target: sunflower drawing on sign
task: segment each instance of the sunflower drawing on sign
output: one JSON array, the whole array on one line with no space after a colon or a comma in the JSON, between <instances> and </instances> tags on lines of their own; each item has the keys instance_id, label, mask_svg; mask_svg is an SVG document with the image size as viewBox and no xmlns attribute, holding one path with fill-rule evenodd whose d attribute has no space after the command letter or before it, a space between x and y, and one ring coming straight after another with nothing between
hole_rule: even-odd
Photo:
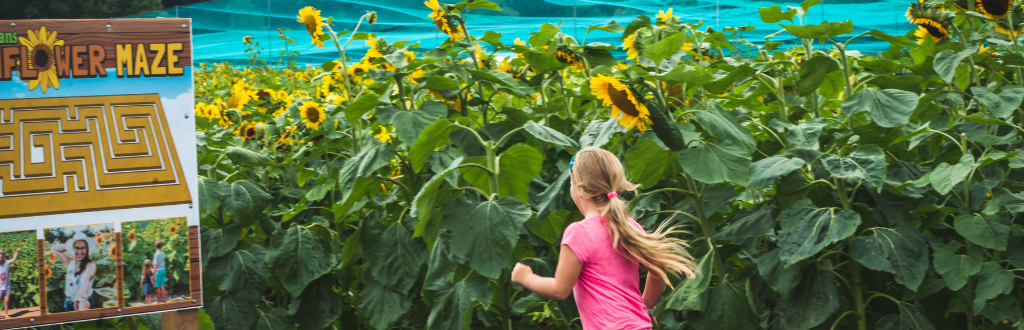
<instances>
[{"instance_id":1,"label":"sunflower drawing on sign","mask_svg":"<svg viewBox=\"0 0 1024 330\"><path fill-rule=\"evenodd\" d=\"M34 90L40 86L44 95L50 85L59 90L59 79L56 73L55 56L54 46L64 46L64 40L57 40L57 31L47 31L46 27L42 26L38 31L27 30L28 38L23 37L19 37L20 43L26 47L29 53L28 60L28 67L38 72L38 78L34 80L29 80L29 90Z\"/></svg>"}]
</instances>

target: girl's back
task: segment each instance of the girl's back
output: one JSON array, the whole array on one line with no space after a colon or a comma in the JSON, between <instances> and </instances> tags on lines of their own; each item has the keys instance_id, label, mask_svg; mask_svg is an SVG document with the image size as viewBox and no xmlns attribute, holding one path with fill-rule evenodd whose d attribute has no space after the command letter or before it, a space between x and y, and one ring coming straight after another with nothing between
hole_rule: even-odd
<instances>
[{"instance_id":1,"label":"girl's back","mask_svg":"<svg viewBox=\"0 0 1024 330\"><path fill-rule=\"evenodd\" d=\"M612 238L605 225L605 217L593 216L569 225L564 232L561 244L569 246L583 265L580 275L573 287L573 291L581 316L581 321L584 329L650 329L652 324L641 296L638 277L639 265L637 261L630 259L612 247ZM630 218L630 224L642 232L644 228Z\"/></svg>"}]
</instances>

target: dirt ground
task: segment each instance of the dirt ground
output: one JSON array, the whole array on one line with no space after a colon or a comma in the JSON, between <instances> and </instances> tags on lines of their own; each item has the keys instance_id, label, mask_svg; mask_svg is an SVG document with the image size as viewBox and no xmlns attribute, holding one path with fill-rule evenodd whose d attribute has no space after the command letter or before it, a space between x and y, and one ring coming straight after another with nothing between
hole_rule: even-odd
<instances>
[{"instance_id":1,"label":"dirt ground","mask_svg":"<svg viewBox=\"0 0 1024 330\"><path fill-rule=\"evenodd\" d=\"M191 299L186 296L182 295L168 295L167 301L163 303L169 303L181 301L185 301ZM129 302L129 306L132 307L146 306L145 300L139 300L135 301ZM153 302L151 305L156 305L156 297L154 294L152 300Z\"/></svg>"},{"instance_id":2,"label":"dirt ground","mask_svg":"<svg viewBox=\"0 0 1024 330\"><path fill-rule=\"evenodd\" d=\"M39 306L35 306L37 307L33 307L18 309L12 309L8 311L10 318L26 317L35 316L39 316L41 315ZM0 320L3 320L2 301L0 301Z\"/></svg>"}]
</instances>

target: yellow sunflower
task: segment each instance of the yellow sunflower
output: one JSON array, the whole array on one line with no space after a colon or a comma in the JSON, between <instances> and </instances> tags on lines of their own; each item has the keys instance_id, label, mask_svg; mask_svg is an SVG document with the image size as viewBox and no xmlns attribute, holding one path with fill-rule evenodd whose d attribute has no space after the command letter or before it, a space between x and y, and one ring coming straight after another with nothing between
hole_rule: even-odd
<instances>
[{"instance_id":1,"label":"yellow sunflower","mask_svg":"<svg viewBox=\"0 0 1024 330\"><path fill-rule=\"evenodd\" d=\"M384 124L379 127L381 128L381 132L373 136L377 139L379 140L383 143L391 143L391 137L388 133L387 128Z\"/></svg>"},{"instance_id":2,"label":"yellow sunflower","mask_svg":"<svg viewBox=\"0 0 1024 330\"><path fill-rule=\"evenodd\" d=\"M657 21L656 22L658 26L665 27L667 23L670 19L677 19L680 17L673 16L673 8L670 8L666 11L659 11L659 13L655 16L657 17Z\"/></svg>"},{"instance_id":3,"label":"yellow sunflower","mask_svg":"<svg viewBox=\"0 0 1024 330\"><path fill-rule=\"evenodd\" d=\"M256 122L251 123L247 121L245 121L235 130L235 134L242 139L243 142L256 139L258 132L259 127Z\"/></svg>"},{"instance_id":4,"label":"yellow sunflower","mask_svg":"<svg viewBox=\"0 0 1024 330\"><path fill-rule=\"evenodd\" d=\"M246 45L248 45L252 44L253 41L253 37L251 36L246 36L244 37L243 38L243 43Z\"/></svg>"},{"instance_id":5,"label":"yellow sunflower","mask_svg":"<svg viewBox=\"0 0 1024 330\"><path fill-rule=\"evenodd\" d=\"M433 22L438 29L447 34L451 32L450 28L448 26L448 22L445 16L445 12L440 6L439 2L436 0L428 0L423 3L434 12L427 16L433 20Z\"/></svg>"},{"instance_id":6,"label":"yellow sunflower","mask_svg":"<svg viewBox=\"0 0 1024 330\"><path fill-rule=\"evenodd\" d=\"M177 233L176 232L178 231L178 227L174 226L170 226L169 229L169 230L172 235Z\"/></svg>"},{"instance_id":7,"label":"yellow sunflower","mask_svg":"<svg viewBox=\"0 0 1024 330\"><path fill-rule=\"evenodd\" d=\"M19 37L20 43L28 49L28 64L30 68L34 68L38 73L37 79L28 80L29 86L29 90L34 90L40 86L44 95L50 85L59 90L59 79L56 73L54 46L64 46L64 40L57 40L57 31L48 32L45 26L41 26L39 31L27 30L28 38L23 37Z\"/></svg>"},{"instance_id":8,"label":"yellow sunflower","mask_svg":"<svg viewBox=\"0 0 1024 330\"><path fill-rule=\"evenodd\" d=\"M425 72L422 70L416 70L408 75L409 78L412 84L418 85L420 83L415 79L420 79L425 77Z\"/></svg>"},{"instance_id":9,"label":"yellow sunflower","mask_svg":"<svg viewBox=\"0 0 1024 330\"><path fill-rule=\"evenodd\" d=\"M128 240L130 241L134 241L136 238L137 233L133 230L128 233Z\"/></svg>"},{"instance_id":10,"label":"yellow sunflower","mask_svg":"<svg viewBox=\"0 0 1024 330\"><path fill-rule=\"evenodd\" d=\"M639 52L635 44L635 40L636 34L635 32L627 37L623 40L622 48L627 51L627 60L632 60L638 58Z\"/></svg>"},{"instance_id":11,"label":"yellow sunflower","mask_svg":"<svg viewBox=\"0 0 1024 330\"><path fill-rule=\"evenodd\" d=\"M352 78L353 82L362 82L365 84L369 84L373 83L373 79L363 76L371 69L376 69L376 66L365 62L357 62L348 66L349 73Z\"/></svg>"},{"instance_id":12,"label":"yellow sunflower","mask_svg":"<svg viewBox=\"0 0 1024 330\"><path fill-rule=\"evenodd\" d=\"M108 250L108 255L112 257L116 256L117 249L117 245L112 243Z\"/></svg>"},{"instance_id":13,"label":"yellow sunflower","mask_svg":"<svg viewBox=\"0 0 1024 330\"><path fill-rule=\"evenodd\" d=\"M428 89L429 93L442 100L444 104L451 108L456 109L461 109L461 101L458 97L458 95L450 91L445 92L452 96L445 96L446 94L440 91L432 89Z\"/></svg>"},{"instance_id":14,"label":"yellow sunflower","mask_svg":"<svg viewBox=\"0 0 1024 330\"><path fill-rule=\"evenodd\" d=\"M1001 19L1006 17L1010 12L1012 0L979 0L976 4L977 11L980 12L993 19Z\"/></svg>"},{"instance_id":15,"label":"yellow sunflower","mask_svg":"<svg viewBox=\"0 0 1024 330\"><path fill-rule=\"evenodd\" d=\"M45 279L49 279L52 277L53 273L51 266L47 265L44 268L44 277Z\"/></svg>"},{"instance_id":16,"label":"yellow sunflower","mask_svg":"<svg viewBox=\"0 0 1024 330\"><path fill-rule=\"evenodd\" d=\"M98 232L94 238L97 245L103 244L105 241L104 233L102 232Z\"/></svg>"},{"instance_id":17,"label":"yellow sunflower","mask_svg":"<svg viewBox=\"0 0 1024 330\"><path fill-rule=\"evenodd\" d=\"M325 121L326 115L322 106L315 101L303 101L300 107L300 113L303 120L307 127L315 130L319 129L319 125Z\"/></svg>"},{"instance_id":18,"label":"yellow sunflower","mask_svg":"<svg viewBox=\"0 0 1024 330\"><path fill-rule=\"evenodd\" d=\"M628 129L632 129L635 125L642 133L647 129L642 123L653 124L649 118L650 113L646 106L636 97L624 83L612 77L600 74L592 78L590 84L592 92L603 101L603 105L612 107L611 115L618 120L620 124Z\"/></svg>"},{"instance_id":19,"label":"yellow sunflower","mask_svg":"<svg viewBox=\"0 0 1024 330\"><path fill-rule=\"evenodd\" d=\"M367 15L368 23L371 24L375 24L377 20L377 13L374 11L367 11Z\"/></svg>"},{"instance_id":20,"label":"yellow sunflower","mask_svg":"<svg viewBox=\"0 0 1024 330\"><path fill-rule=\"evenodd\" d=\"M299 11L299 15L297 17L297 22L304 23L305 26L312 39L312 43L319 48L323 48L323 44L319 36L323 34L324 18L320 16L320 10L317 10L310 6L306 6Z\"/></svg>"},{"instance_id":21,"label":"yellow sunflower","mask_svg":"<svg viewBox=\"0 0 1024 330\"><path fill-rule=\"evenodd\" d=\"M56 262L57 257L56 255L53 251L49 251L51 252L48 255L48 260L50 264L55 264Z\"/></svg>"},{"instance_id":22,"label":"yellow sunflower","mask_svg":"<svg viewBox=\"0 0 1024 330\"><path fill-rule=\"evenodd\" d=\"M560 62L572 66L578 70L584 70L584 65L580 58L578 54L564 46L558 48L555 53L556 59Z\"/></svg>"},{"instance_id":23,"label":"yellow sunflower","mask_svg":"<svg viewBox=\"0 0 1024 330\"><path fill-rule=\"evenodd\" d=\"M910 23L918 25L921 28L925 29L932 38L937 42L947 37L949 33L946 27L950 20L947 16L943 16L937 8L928 5L924 3L912 3L905 15Z\"/></svg>"},{"instance_id":24,"label":"yellow sunflower","mask_svg":"<svg viewBox=\"0 0 1024 330\"><path fill-rule=\"evenodd\" d=\"M296 141L290 136L293 134L297 127L295 126L288 126L284 131L276 142L276 144L283 145L294 143Z\"/></svg>"}]
</instances>

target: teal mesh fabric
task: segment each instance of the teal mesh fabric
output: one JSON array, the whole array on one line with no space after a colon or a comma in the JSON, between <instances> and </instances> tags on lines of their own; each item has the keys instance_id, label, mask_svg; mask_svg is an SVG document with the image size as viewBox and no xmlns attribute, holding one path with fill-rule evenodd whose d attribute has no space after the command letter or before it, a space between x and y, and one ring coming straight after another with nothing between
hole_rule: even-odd
<instances>
[{"instance_id":1,"label":"teal mesh fabric","mask_svg":"<svg viewBox=\"0 0 1024 330\"><path fill-rule=\"evenodd\" d=\"M317 64L339 57L337 51L329 41L321 50L312 45L303 25L295 20L299 8L309 5L319 9L324 17L334 16L335 30L352 30L360 16L370 10L378 12L378 22L373 25L362 24L360 31L378 34L390 41L407 40L420 43L419 51L431 50L444 41L444 34L438 32L427 15L431 12L420 0L219 0L176 8L135 17L185 17L193 19L195 61L244 63L247 58L242 38L251 35L264 49L260 59L276 62L285 45L278 35L277 28L293 28L286 34L297 41L287 49L302 53L294 60L300 63ZM470 12L467 21L471 35L482 36L485 31L495 31L503 34L501 41L509 45L517 37L525 40L544 23L561 24L562 31L582 41L589 25L603 25L613 19L624 26L641 13L653 19L659 10L674 8L674 15L688 22L700 21L719 30L731 26L755 26L756 30L742 32L742 38L755 43L763 43L764 36L777 32L780 28L778 24L767 24L760 21L757 7L799 5L799 1L764 0L759 1L743 0L715 1L697 0L494 0L504 11L475 10ZM910 0L824 0L805 15L809 25L824 21L852 20L856 27L854 33L838 38L849 37L871 29L877 29L893 35L902 35L915 27L907 23L903 15ZM866 53L888 50L888 43L867 36L854 40L852 48ZM600 31L592 31L585 42L602 42L620 46L619 35ZM351 42L347 52L350 57L361 57L367 47L363 42ZM772 39L788 46L799 42L783 33ZM626 53L619 51L613 55L624 57Z\"/></svg>"}]
</instances>

